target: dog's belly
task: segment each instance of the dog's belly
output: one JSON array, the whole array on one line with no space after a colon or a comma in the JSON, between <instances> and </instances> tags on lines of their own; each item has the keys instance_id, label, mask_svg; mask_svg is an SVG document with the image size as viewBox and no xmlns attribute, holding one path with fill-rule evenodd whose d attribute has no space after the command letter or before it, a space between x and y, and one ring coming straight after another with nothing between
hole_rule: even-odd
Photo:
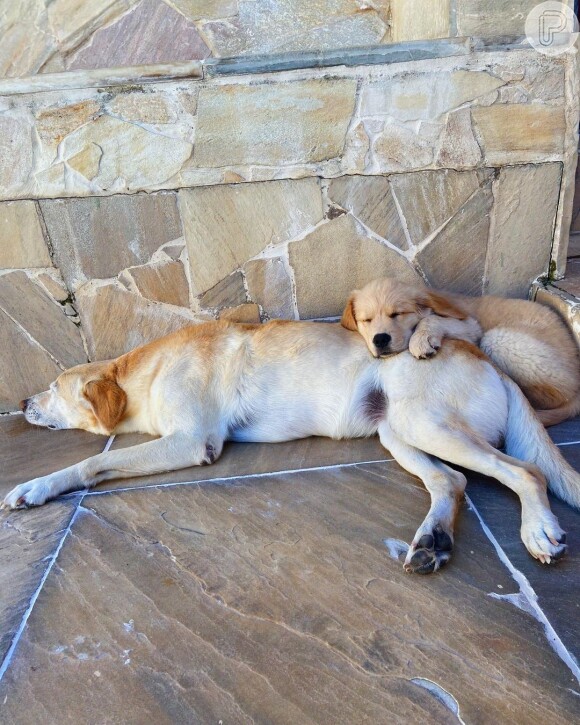
<instances>
[{"instance_id":1,"label":"dog's belly","mask_svg":"<svg viewBox=\"0 0 580 725\"><path fill-rule=\"evenodd\" d=\"M269 396L261 405L253 405L250 411L240 420L235 421L230 425L227 440L243 442L280 442L315 436L328 437L336 439L367 437L376 433L378 424L385 412L385 398L383 392L370 383L366 382L350 390L340 392L336 389L327 388L325 395L319 389L309 395L296 391L294 395L281 399L276 396Z\"/></svg>"}]
</instances>

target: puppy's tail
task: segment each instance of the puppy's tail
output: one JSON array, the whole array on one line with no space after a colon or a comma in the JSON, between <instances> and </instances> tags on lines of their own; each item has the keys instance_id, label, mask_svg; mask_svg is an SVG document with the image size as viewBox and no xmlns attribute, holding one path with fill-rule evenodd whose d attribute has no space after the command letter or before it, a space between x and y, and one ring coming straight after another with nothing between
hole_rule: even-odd
<instances>
[{"instance_id":1,"label":"puppy's tail","mask_svg":"<svg viewBox=\"0 0 580 725\"><path fill-rule=\"evenodd\" d=\"M508 396L508 417L505 438L506 454L524 461L536 464L546 477L549 489L561 499L580 510L580 475L565 460L556 446L552 441L533 409L517 385L509 378L502 373L501 377Z\"/></svg>"},{"instance_id":2,"label":"puppy's tail","mask_svg":"<svg viewBox=\"0 0 580 725\"><path fill-rule=\"evenodd\" d=\"M536 414L544 426L548 427L559 423L580 413L580 389L575 397L563 405L553 409L536 410Z\"/></svg>"}]
</instances>

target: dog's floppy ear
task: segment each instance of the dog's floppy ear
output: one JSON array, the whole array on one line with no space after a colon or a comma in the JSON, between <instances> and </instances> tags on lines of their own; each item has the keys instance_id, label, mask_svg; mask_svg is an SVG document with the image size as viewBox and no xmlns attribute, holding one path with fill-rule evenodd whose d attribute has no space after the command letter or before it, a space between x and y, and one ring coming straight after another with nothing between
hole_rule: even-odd
<instances>
[{"instance_id":1,"label":"dog's floppy ear","mask_svg":"<svg viewBox=\"0 0 580 725\"><path fill-rule=\"evenodd\" d=\"M355 300L356 292L352 292L348 300L341 319L341 325L347 329L353 331L358 331L355 310Z\"/></svg>"},{"instance_id":2,"label":"dog's floppy ear","mask_svg":"<svg viewBox=\"0 0 580 725\"><path fill-rule=\"evenodd\" d=\"M102 427L109 432L113 430L119 422L124 414L127 402L127 397L125 393L113 379L109 378L103 378L87 382L83 392L85 397L91 404L95 416Z\"/></svg>"},{"instance_id":3,"label":"dog's floppy ear","mask_svg":"<svg viewBox=\"0 0 580 725\"><path fill-rule=\"evenodd\" d=\"M454 301L443 294L430 290L425 290L425 293L418 300L420 305L431 309L434 314L443 317L449 317L463 320L470 316L460 308Z\"/></svg>"}]
</instances>

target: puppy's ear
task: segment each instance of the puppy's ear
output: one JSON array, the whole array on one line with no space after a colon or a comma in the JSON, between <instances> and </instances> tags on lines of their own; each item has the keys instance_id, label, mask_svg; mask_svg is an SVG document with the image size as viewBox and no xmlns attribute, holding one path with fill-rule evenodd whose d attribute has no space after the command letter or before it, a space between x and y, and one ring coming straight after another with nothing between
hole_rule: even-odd
<instances>
[{"instance_id":1,"label":"puppy's ear","mask_svg":"<svg viewBox=\"0 0 580 725\"><path fill-rule=\"evenodd\" d=\"M357 331L357 326L355 310L355 293L353 292L350 296L348 300L341 319L341 325L347 329L353 331Z\"/></svg>"},{"instance_id":2,"label":"puppy's ear","mask_svg":"<svg viewBox=\"0 0 580 725\"><path fill-rule=\"evenodd\" d=\"M418 300L421 306L430 308L437 316L454 318L462 320L466 319L469 315L460 308L454 301L443 294L432 290L425 290L425 293Z\"/></svg>"},{"instance_id":3,"label":"puppy's ear","mask_svg":"<svg viewBox=\"0 0 580 725\"><path fill-rule=\"evenodd\" d=\"M115 381L109 378L104 378L91 381L86 384L83 392L85 397L91 404L95 416L100 424L106 431L111 432L120 421L125 411L127 401L127 397L125 393L118 385Z\"/></svg>"}]
</instances>

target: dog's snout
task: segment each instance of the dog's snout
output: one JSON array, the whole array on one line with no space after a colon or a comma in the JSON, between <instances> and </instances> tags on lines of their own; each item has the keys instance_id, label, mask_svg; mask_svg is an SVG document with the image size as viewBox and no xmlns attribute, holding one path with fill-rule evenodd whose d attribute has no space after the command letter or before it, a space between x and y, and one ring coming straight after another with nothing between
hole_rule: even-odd
<instances>
[{"instance_id":1,"label":"dog's snout","mask_svg":"<svg viewBox=\"0 0 580 725\"><path fill-rule=\"evenodd\" d=\"M29 403L29 399L25 399L20 401L19 406L22 411L22 412L26 412Z\"/></svg>"},{"instance_id":2,"label":"dog's snout","mask_svg":"<svg viewBox=\"0 0 580 725\"><path fill-rule=\"evenodd\" d=\"M373 338L373 343L379 351L387 349L391 341L391 335L384 333L378 333Z\"/></svg>"}]
</instances>

